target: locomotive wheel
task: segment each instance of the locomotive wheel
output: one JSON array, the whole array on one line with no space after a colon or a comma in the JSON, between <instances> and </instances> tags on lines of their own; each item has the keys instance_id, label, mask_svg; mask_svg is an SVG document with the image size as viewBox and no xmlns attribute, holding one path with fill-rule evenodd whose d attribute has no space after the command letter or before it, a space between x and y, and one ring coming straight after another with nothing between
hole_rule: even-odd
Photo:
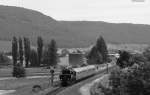
<instances>
[{"instance_id":1,"label":"locomotive wheel","mask_svg":"<svg viewBox=\"0 0 150 95\"><path fill-rule=\"evenodd\" d=\"M76 83L76 79L73 79L71 82L71 84L75 84Z\"/></svg>"}]
</instances>

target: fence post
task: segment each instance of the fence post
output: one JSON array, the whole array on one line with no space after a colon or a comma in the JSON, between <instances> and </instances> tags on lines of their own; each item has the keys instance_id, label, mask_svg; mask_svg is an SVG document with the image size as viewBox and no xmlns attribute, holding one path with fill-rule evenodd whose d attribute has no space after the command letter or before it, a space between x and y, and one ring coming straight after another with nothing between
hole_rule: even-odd
<instances>
[{"instance_id":1,"label":"fence post","mask_svg":"<svg viewBox=\"0 0 150 95\"><path fill-rule=\"evenodd\" d=\"M51 86L53 86L54 78L54 69L52 69L50 70L51 76Z\"/></svg>"}]
</instances>

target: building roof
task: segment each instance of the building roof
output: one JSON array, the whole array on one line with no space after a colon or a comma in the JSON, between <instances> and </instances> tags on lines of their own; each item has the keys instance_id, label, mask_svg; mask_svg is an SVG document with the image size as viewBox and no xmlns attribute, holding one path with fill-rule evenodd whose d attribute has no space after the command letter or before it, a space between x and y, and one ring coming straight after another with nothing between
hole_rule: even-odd
<instances>
[{"instance_id":1,"label":"building roof","mask_svg":"<svg viewBox=\"0 0 150 95\"><path fill-rule=\"evenodd\" d=\"M72 69L76 72L80 72L91 69L94 69L96 67L94 65L91 65L87 66L78 68L74 68Z\"/></svg>"}]
</instances>

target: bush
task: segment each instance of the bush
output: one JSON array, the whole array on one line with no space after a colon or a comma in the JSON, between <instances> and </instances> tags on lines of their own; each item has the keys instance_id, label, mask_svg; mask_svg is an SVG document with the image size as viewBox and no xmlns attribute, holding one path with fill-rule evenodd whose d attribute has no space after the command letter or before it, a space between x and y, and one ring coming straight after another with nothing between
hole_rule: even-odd
<instances>
[{"instance_id":1,"label":"bush","mask_svg":"<svg viewBox=\"0 0 150 95\"><path fill-rule=\"evenodd\" d=\"M12 72L13 76L13 77L20 78L21 77L25 77L26 75L25 70L22 66L18 65L17 65L13 67L13 74Z\"/></svg>"},{"instance_id":2,"label":"bush","mask_svg":"<svg viewBox=\"0 0 150 95\"><path fill-rule=\"evenodd\" d=\"M11 61L5 54L0 52L0 65L8 65L12 62Z\"/></svg>"},{"instance_id":3,"label":"bush","mask_svg":"<svg viewBox=\"0 0 150 95\"><path fill-rule=\"evenodd\" d=\"M134 63L134 61L133 57L129 52L125 51L121 51L119 52L120 56L117 60L117 63L116 64L121 68L131 67Z\"/></svg>"},{"instance_id":4,"label":"bush","mask_svg":"<svg viewBox=\"0 0 150 95\"><path fill-rule=\"evenodd\" d=\"M118 69L114 71L110 74L109 83L109 85L111 89L107 90L109 88L106 88L102 89L102 90L104 94L105 95L150 95L150 90L149 92L150 86L150 63L144 63L146 64L141 64L138 66L134 66L121 70L122 69ZM107 93L108 91L112 93Z\"/></svg>"},{"instance_id":5,"label":"bush","mask_svg":"<svg viewBox=\"0 0 150 95\"><path fill-rule=\"evenodd\" d=\"M36 93L42 90L42 87L39 85L35 85L32 87L32 91Z\"/></svg>"}]
</instances>

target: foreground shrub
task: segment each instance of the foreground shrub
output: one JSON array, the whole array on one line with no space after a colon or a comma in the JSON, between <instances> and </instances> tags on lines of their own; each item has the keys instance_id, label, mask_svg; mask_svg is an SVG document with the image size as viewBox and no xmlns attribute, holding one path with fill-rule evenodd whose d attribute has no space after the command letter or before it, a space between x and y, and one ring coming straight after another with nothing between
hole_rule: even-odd
<instances>
[{"instance_id":1,"label":"foreground shrub","mask_svg":"<svg viewBox=\"0 0 150 95\"><path fill-rule=\"evenodd\" d=\"M42 87L39 85L35 85L32 87L32 91L36 93L42 90Z\"/></svg>"},{"instance_id":2,"label":"foreground shrub","mask_svg":"<svg viewBox=\"0 0 150 95\"><path fill-rule=\"evenodd\" d=\"M146 64L142 64L138 66L135 65L129 68L123 69L124 70L119 69L112 72L109 79L109 86L111 87L107 88L100 86L104 94L105 95L150 95L150 89L149 91L150 87L150 63L144 63Z\"/></svg>"},{"instance_id":3,"label":"foreground shrub","mask_svg":"<svg viewBox=\"0 0 150 95\"><path fill-rule=\"evenodd\" d=\"M134 63L134 61L133 57L129 52L125 51L119 51L120 56L117 60L117 63L116 64L121 68L131 67Z\"/></svg>"},{"instance_id":4,"label":"foreground shrub","mask_svg":"<svg viewBox=\"0 0 150 95\"><path fill-rule=\"evenodd\" d=\"M13 67L13 73L12 71L13 77L14 77L18 78L23 77L27 76L26 75L25 69L21 66L19 65L17 65Z\"/></svg>"}]
</instances>

